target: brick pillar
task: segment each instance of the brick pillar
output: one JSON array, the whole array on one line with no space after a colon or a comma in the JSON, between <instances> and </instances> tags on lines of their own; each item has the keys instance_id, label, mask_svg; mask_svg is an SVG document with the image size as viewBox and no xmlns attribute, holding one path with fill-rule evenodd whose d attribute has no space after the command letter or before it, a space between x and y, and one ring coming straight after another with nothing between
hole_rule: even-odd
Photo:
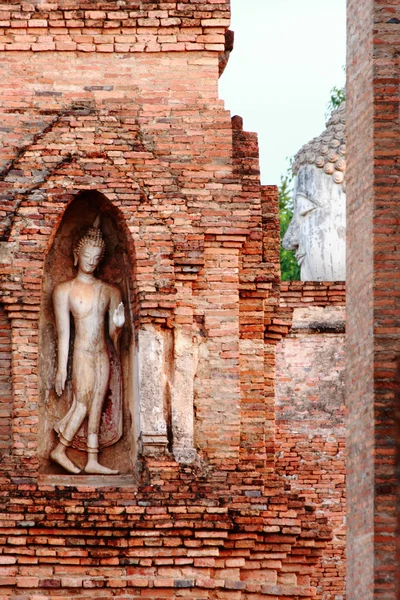
<instances>
[{"instance_id":1,"label":"brick pillar","mask_svg":"<svg viewBox=\"0 0 400 600\"><path fill-rule=\"evenodd\" d=\"M347 544L348 548L347 579L348 600L371 599L394 600L398 598L396 574L399 568L396 552L397 525L396 520L397 488L396 480L395 383L396 364L400 349L400 213L398 105L399 99L398 49L400 40L400 7L397 1L348 0L348 117L348 220L347 343L348 467L347 475L348 525Z\"/></svg>"}]
</instances>

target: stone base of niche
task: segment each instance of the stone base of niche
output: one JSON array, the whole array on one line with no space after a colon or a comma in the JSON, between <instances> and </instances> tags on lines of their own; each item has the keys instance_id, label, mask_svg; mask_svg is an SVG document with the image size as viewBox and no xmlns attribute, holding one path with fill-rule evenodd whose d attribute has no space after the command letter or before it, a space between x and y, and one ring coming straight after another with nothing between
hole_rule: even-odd
<instances>
[{"instance_id":1,"label":"stone base of niche","mask_svg":"<svg viewBox=\"0 0 400 600\"><path fill-rule=\"evenodd\" d=\"M39 476L38 481L38 486L47 485L45 486L64 487L92 487L96 488L103 487L119 488L124 487L132 487L137 488L139 481L134 475L89 475L85 474L71 475L58 475L44 474Z\"/></svg>"}]
</instances>

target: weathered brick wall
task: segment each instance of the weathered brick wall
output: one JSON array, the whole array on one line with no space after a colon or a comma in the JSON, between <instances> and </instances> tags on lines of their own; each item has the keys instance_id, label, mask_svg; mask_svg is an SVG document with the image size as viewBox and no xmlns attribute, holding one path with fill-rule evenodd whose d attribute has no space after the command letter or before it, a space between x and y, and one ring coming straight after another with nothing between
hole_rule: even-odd
<instances>
[{"instance_id":1,"label":"weathered brick wall","mask_svg":"<svg viewBox=\"0 0 400 600\"><path fill-rule=\"evenodd\" d=\"M396 580L399 569L396 554L398 487L396 472L396 445L398 438L395 427L395 377L399 339L399 310L397 277L399 228L398 149L399 81L397 60L399 9L398 3L350 0L348 4L348 67L347 71L348 175L348 337L347 352L348 460L348 596L351 600L361 598L397 599L400 588Z\"/></svg>"},{"instance_id":2,"label":"weathered brick wall","mask_svg":"<svg viewBox=\"0 0 400 600\"><path fill-rule=\"evenodd\" d=\"M226 27L229 23L230 13L230 5L228 0L217 0L217 2L151 2L135 0L125 0L117 5L111 1L94 3L88 0L58 0L54 2L22 2L12 0L0 4L0 51L25 51L44 52L53 51L113 53L207 50L214 51L224 51L224 39Z\"/></svg>"},{"instance_id":3,"label":"weathered brick wall","mask_svg":"<svg viewBox=\"0 0 400 600\"><path fill-rule=\"evenodd\" d=\"M346 292L346 285L342 282L311 282L292 281L279 283L279 291L273 302L269 302L266 308L266 329L265 334L266 340L276 344L289 332L292 326L293 312L295 308L304 308L315 305L320 307L333 306L343 306L345 302Z\"/></svg>"},{"instance_id":4,"label":"weathered brick wall","mask_svg":"<svg viewBox=\"0 0 400 600\"><path fill-rule=\"evenodd\" d=\"M11 444L11 417L12 397L11 374L11 328L5 312L3 306L0 304L0 450L1 454L9 452Z\"/></svg>"},{"instance_id":5,"label":"weathered brick wall","mask_svg":"<svg viewBox=\"0 0 400 600\"><path fill-rule=\"evenodd\" d=\"M309 505L316 514L327 517L333 535L314 574L317 591L316 597L325 600L337 600L345 598L345 521L346 513L345 490L345 460L344 351L344 317L345 285L341 283L290 282L282 284L280 307L282 311L282 324L286 319L291 331L277 344L276 387L276 449L277 455L276 470L286 481L290 489L305 496Z\"/></svg>"},{"instance_id":6,"label":"weathered brick wall","mask_svg":"<svg viewBox=\"0 0 400 600\"><path fill-rule=\"evenodd\" d=\"M18 505L2 517L7 539L2 557L2 597L51 597L82 598L137 597L158 599L187 597L194 598L261 598L276 597L311 598L310 575L321 551L310 544L312 521L308 512L299 512L299 501L294 498L287 503L287 494L277 494L268 501L268 511L260 511L260 497L235 496L236 509L221 506L214 494L207 494L207 501L190 503L190 498L204 494L203 484L193 485L193 478L189 470L176 478L176 465L164 464L163 479L169 474L169 494L163 493L160 487L134 489L123 484L117 488L83 483L75 487L46 484L35 486L27 482L19 481ZM292 547L295 528L308 530L308 539ZM277 522L285 523L285 535L278 532ZM21 527L15 527L23 515L27 515ZM259 525L270 530L262 534ZM248 507L240 511L240 502Z\"/></svg>"},{"instance_id":7,"label":"weathered brick wall","mask_svg":"<svg viewBox=\"0 0 400 600\"><path fill-rule=\"evenodd\" d=\"M347 332L348 337L347 352L348 457L347 472L349 517L348 524L348 555L347 586L349 599L374 598L374 493L374 471L373 450L374 446L373 355L373 257L372 226L373 204L373 104L372 81L373 0L349 1L348 10L349 19L348 78L348 96L347 135L349 150L347 189L347 225L349 233L347 247L347 270L348 309Z\"/></svg>"},{"instance_id":8,"label":"weathered brick wall","mask_svg":"<svg viewBox=\"0 0 400 600\"><path fill-rule=\"evenodd\" d=\"M249 218L249 230L240 251L239 273L240 307L239 317L240 329L239 351L240 356L241 410L241 469L250 471L248 477L258 479L260 467L270 474L274 469L274 441L275 407L274 388L268 384L269 374L275 363L275 348L269 348L265 341L265 304L277 300L280 271L279 252L279 239L275 238L279 227L277 210L278 200L278 189L274 186L259 186L260 175L257 134L242 131L242 119L234 116L233 123L234 158L233 163L234 171L242 183L242 196Z\"/></svg>"},{"instance_id":9,"label":"weathered brick wall","mask_svg":"<svg viewBox=\"0 0 400 600\"><path fill-rule=\"evenodd\" d=\"M329 306L344 306L346 298L346 284L343 282L314 282L286 281L281 283L280 306L281 312L287 308L291 309L311 305L322 307Z\"/></svg>"},{"instance_id":10,"label":"weathered brick wall","mask_svg":"<svg viewBox=\"0 0 400 600\"><path fill-rule=\"evenodd\" d=\"M283 334L279 320L279 230L276 187L260 187L257 136L242 131L239 119L232 120L218 97L218 73L230 49L229 2L152 3L131 1L98 3L61 0L53 3L6 2L2 7L1 116L1 297L11 329L10 336L13 395L7 422L12 438L0 464L0 597L31 598L182 598L251 600L313 597L325 549L333 533L325 515L312 511L302 490L295 491L274 470L275 438L274 389L275 345ZM175 343L179 335L194 344L198 358L192 376L195 461L191 465L176 461L173 417L169 422L169 444L159 453L142 452L145 443L139 439L133 467L117 477L72 476L50 470L41 451L42 426L52 388L52 359L45 343L52 325L51 296L55 277L70 277L69 247L58 244L68 210L76 208L77 197L87 197L114 226L127 255L127 282L123 292L129 296L133 346L139 352L143 332L159 336L167 347L165 377L177 372ZM104 278L113 260L107 255Z\"/></svg>"}]
</instances>

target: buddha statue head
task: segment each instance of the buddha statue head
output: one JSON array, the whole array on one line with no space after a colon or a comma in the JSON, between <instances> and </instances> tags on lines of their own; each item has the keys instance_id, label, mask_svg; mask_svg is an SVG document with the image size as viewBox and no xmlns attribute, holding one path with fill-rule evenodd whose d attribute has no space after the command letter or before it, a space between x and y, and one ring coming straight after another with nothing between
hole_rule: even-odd
<instances>
[{"instance_id":1,"label":"buddha statue head","mask_svg":"<svg viewBox=\"0 0 400 600\"><path fill-rule=\"evenodd\" d=\"M323 134L303 147L294 158L293 171L296 177L294 191L294 216L282 241L283 248L293 250L301 270L301 281L345 281L346 208L345 177L346 164L345 103L343 103L332 115Z\"/></svg>"},{"instance_id":2,"label":"buddha statue head","mask_svg":"<svg viewBox=\"0 0 400 600\"><path fill-rule=\"evenodd\" d=\"M74 258L74 265L80 265L80 269L87 262L87 266L92 265L94 261L96 264L95 269L103 258L105 253L105 242L100 227L100 217L98 216L91 227L80 239L73 250Z\"/></svg>"}]
</instances>

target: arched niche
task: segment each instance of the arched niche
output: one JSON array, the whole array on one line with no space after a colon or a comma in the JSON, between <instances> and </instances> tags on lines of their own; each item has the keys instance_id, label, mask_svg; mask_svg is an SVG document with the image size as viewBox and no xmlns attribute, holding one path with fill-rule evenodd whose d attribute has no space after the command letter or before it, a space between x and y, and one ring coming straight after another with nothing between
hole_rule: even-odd
<instances>
[{"instance_id":1,"label":"arched niche","mask_svg":"<svg viewBox=\"0 0 400 600\"><path fill-rule=\"evenodd\" d=\"M71 315L71 334L66 389L59 399L55 392L54 385L57 362L57 339L52 296L55 288L59 283L73 279L77 275L73 262L73 249L77 242L93 224L97 216L100 215L101 227L106 244L105 256L96 272L96 277L119 288L123 298L126 320L120 337L120 360L115 355L109 342L108 347L111 365L110 388L104 404L100 437L100 462L106 466L117 470L124 474L133 472L136 460L139 431L139 417L135 399L133 310L134 310L133 266L130 257L130 235L119 212L103 194L95 191L85 191L78 194L67 208L53 240L52 245L46 257L42 288L41 311L39 331L39 430L38 450L41 472L50 474L65 473L63 469L51 461L49 455L58 440L54 427L67 412L72 401L71 368L74 323ZM68 450L68 454L75 464L83 467L88 456L83 449L84 429L75 443ZM121 401L122 423L110 423L110 404Z\"/></svg>"}]
</instances>

